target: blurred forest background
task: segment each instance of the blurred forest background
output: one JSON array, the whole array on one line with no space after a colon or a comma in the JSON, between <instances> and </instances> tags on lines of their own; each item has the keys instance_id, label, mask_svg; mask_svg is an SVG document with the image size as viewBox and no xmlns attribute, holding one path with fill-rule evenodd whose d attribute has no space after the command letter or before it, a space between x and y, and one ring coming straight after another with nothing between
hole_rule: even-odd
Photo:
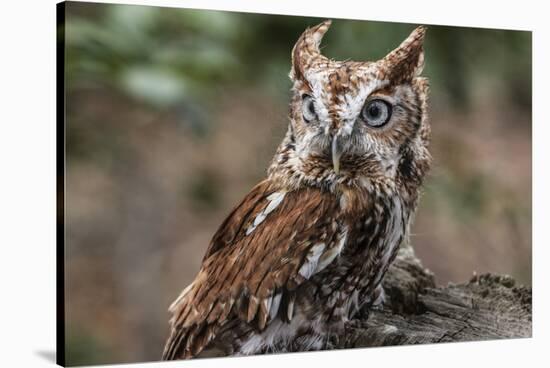
<instances>
[{"instance_id":1,"label":"blurred forest background","mask_svg":"<svg viewBox=\"0 0 550 368\"><path fill-rule=\"evenodd\" d=\"M105 4L66 3L66 24L58 30L66 34L66 263L67 360L69 364L116 363L159 360L168 329L168 305L194 277L211 236L233 206L265 175L265 170L286 129L289 89L290 50L303 30L323 19ZM420 258L434 272L439 283L467 281L474 271L512 274L520 283L531 284L531 32L428 26L425 75L431 80L432 151L435 160L412 232L412 242ZM336 59L375 60L397 46L415 26L407 24L336 20L324 40L323 54Z\"/></svg>"}]
</instances>

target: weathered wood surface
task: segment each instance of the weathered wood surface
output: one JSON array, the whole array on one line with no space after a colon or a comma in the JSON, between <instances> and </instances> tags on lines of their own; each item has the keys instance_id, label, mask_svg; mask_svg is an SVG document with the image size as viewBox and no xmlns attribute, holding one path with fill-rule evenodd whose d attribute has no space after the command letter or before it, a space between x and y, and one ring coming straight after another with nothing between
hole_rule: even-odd
<instances>
[{"instance_id":1,"label":"weathered wood surface","mask_svg":"<svg viewBox=\"0 0 550 368\"><path fill-rule=\"evenodd\" d=\"M514 279L509 276L500 276L489 274L474 276L467 282L459 284L450 284L444 287L436 287L432 273L423 267L410 247L404 247L389 270L384 281L386 300L382 307L369 312L357 319L349 322L344 336L336 344L337 348L365 347L484 340L493 339L530 337L532 329L531 287L516 286Z\"/></svg>"}]
</instances>

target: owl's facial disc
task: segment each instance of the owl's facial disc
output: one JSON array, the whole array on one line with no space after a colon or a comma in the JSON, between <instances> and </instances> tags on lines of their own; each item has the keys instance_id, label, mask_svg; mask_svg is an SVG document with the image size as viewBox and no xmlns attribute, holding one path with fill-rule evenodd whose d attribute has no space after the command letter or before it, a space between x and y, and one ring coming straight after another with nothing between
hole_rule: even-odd
<instances>
[{"instance_id":1,"label":"owl's facial disc","mask_svg":"<svg viewBox=\"0 0 550 368\"><path fill-rule=\"evenodd\" d=\"M423 89L421 80L416 78L420 75L423 65L423 40L426 28L418 27L394 50L378 61L336 61L321 55L319 47L323 36L330 26L330 20L309 28L302 34L292 50L292 65L290 76L293 82L293 97L291 112L292 149L297 153L304 170L331 170L337 175L393 175L398 164L401 145L417 133L421 119L417 115L419 103L418 92Z\"/></svg>"},{"instance_id":2,"label":"owl's facial disc","mask_svg":"<svg viewBox=\"0 0 550 368\"><path fill-rule=\"evenodd\" d=\"M383 129L390 121L392 113L392 99L388 97L379 97L375 92L386 85L384 81L379 81L366 75L362 82L353 87L350 83L330 82L334 80L341 81L348 80L350 71L345 63L341 67L309 75L311 79L311 90L298 91L295 98L294 131L300 143L297 147L302 158L315 157L320 157L319 165L330 165L335 174L340 174L341 170L349 166L354 157L363 157L370 154L371 145L366 143L377 138L368 136L382 133L374 131ZM357 71L351 70L356 75L360 75ZM337 73L340 78L334 78Z\"/></svg>"}]
</instances>

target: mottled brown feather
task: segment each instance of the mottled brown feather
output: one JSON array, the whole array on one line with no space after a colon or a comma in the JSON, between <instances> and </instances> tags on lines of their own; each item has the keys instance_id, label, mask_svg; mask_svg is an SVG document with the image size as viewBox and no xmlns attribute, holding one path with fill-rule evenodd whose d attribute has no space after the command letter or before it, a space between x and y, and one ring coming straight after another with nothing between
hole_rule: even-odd
<instances>
[{"instance_id":1,"label":"mottled brown feather","mask_svg":"<svg viewBox=\"0 0 550 368\"><path fill-rule=\"evenodd\" d=\"M333 240L338 229L331 226L328 214L337 211L338 202L333 194L320 189L310 188L287 193L278 207L265 218L252 233L246 235L246 228L266 206L266 197L277 191L266 181L256 186L232 212L214 236L197 277L191 288L173 309L172 331L163 355L163 359L174 359L197 355L215 338L215 331L233 318L255 323L254 327L259 330L264 329L269 319L269 311L264 301L273 295L275 290L283 293L280 315L289 320L288 308L292 305L294 298L293 290L306 280L298 272L304 261L309 248L314 245L313 239L322 233L326 233L325 239ZM334 246L334 242L326 245L327 250ZM232 303L238 299L237 309Z\"/></svg>"}]
</instances>

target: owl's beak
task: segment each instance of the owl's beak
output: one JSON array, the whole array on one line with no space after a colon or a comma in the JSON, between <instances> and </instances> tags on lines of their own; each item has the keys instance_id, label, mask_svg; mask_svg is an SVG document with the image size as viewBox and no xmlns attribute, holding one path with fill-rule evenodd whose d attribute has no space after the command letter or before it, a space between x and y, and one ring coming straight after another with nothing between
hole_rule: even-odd
<instances>
[{"instance_id":1,"label":"owl's beak","mask_svg":"<svg viewBox=\"0 0 550 368\"><path fill-rule=\"evenodd\" d=\"M339 143L340 138L340 134L337 134L333 137L332 142L332 160L334 172L339 175L340 169L340 160L342 153L342 146L340 142Z\"/></svg>"}]
</instances>

